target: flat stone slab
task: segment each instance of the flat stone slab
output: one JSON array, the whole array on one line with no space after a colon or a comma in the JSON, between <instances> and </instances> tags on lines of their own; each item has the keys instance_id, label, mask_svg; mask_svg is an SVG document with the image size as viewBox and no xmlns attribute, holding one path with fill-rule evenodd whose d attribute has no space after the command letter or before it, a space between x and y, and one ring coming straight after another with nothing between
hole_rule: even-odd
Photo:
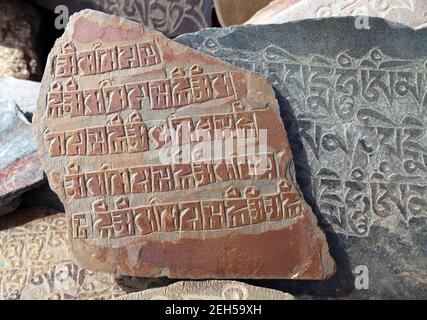
<instances>
[{"instance_id":1,"label":"flat stone slab","mask_svg":"<svg viewBox=\"0 0 427 320\"><path fill-rule=\"evenodd\" d=\"M119 297L118 300L228 300L295 300L292 295L275 290L249 285L245 283L235 281L213 280L208 281L183 281L177 282L165 287L151 289L133 293Z\"/></svg>"},{"instance_id":2,"label":"flat stone slab","mask_svg":"<svg viewBox=\"0 0 427 320\"><path fill-rule=\"evenodd\" d=\"M221 26L228 26L242 24L255 14L259 10L263 8L271 2L272 0L219 0L214 0L213 2L217 16Z\"/></svg>"},{"instance_id":3,"label":"flat stone slab","mask_svg":"<svg viewBox=\"0 0 427 320\"><path fill-rule=\"evenodd\" d=\"M289 1L285 0L278 0L269 7L262 10L247 22L249 24L277 24L305 19L334 17L345 16L364 16L384 18L392 22L400 23L415 28L421 28L427 26L427 2L424 0L407 0L403 1L397 0L348 0L344 1L340 0L297 0L295 4L289 6ZM357 26L369 28L369 22L359 21Z\"/></svg>"},{"instance_id":4,"label":"flat stone slab","mask_svg":"<svg viewBox=\"0 0 427 320\"><path fill-rule=\"evenodd\" d=\"M139 24L91 10L85 10L72 16L64 34L56 43L49 56L34 121L39 153L51 187L63 202L67 215L72 250L78 261L89 269L126 275L180 278L273 278L324 279L334 273L334 263L329 254L327 243L310 208L299 194L294 178L293 161L274 91L265 78L183 46Z\"/></svg>"},{"instance_id":5,"label":"flat stone slab","mask_svg":"<svg viewBox=\"0 0 427 320\"><path fill-rule=\"evenodd\" d=\"M37 151L36 141L30 124L13 101L2 101L0 104L0 198L0 215L8 213L14 210L19 204L20 196L26 191L36 186L43 181L43 173Z\"/></svg>"},{"instance_id":6,"label":"flat stone slab","mask_svg":"<svg viewBox=\"0 0 427 320\"><path fill-rule=\"evenodd\" d=\"M370 18L371 30L358 30L354 28L355 19L350 17L302 21L283 25L234 27L219 30L211 29L180 37L177 41L251 71L255 71L266 76L275 89L295 159L296 176L305 198L315 210L327 234L332 255L337 262L337 275L328 281L316 284L296 284L282 283L285 292L323 296L348 296L366 298L422 298L426 296L427 244L426 224L427 212L427 162L427 115L426 28L417 31L401 26L391 25L381 19ZM368 270L368 291L359 282L365 279Z\"/></svg>"},{"instance_id":7,"label":"flat stone slab","mask_svg":"<svg viewBox=\"0 0 427 320\"><path fill-rule=\"evenodd\" d=\"M31 0L44 7L54 11L57 6L64 5L68 8L68 12L72 14L84 9L92 9L142 23L147 26L160 32L169 37L174 37L181 34L197 31L207 27L211 26L212 12L212 0L145 0L119 1L93 0L78 1L71 0Z\"/></svg>"}]
</instances>

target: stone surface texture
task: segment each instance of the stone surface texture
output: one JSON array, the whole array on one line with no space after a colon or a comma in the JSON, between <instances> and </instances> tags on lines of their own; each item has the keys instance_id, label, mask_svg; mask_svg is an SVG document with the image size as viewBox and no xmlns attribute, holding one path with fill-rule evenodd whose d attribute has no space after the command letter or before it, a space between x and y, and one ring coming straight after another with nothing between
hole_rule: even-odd
<instances>
[{"instance_id":1,"label":"stone surface texture","mask_svg":"<svg viewBox=\"0 0 427 320\"><path fill-rule=\"evenodd\" d=\"M325 279L334 273L334 263L329 254L327 243L310 208L299 194L294 178L294 164L274 92L264 77L237 68L220 60L181 45L139 24L91 10L85 10L72 16L64 34L56 43L49 56L34 121L39 153L51 187L65 205L73 255L88 269L126 275L180 278L270 278ZM235 147L238 141L247 143L247 151ZM213 140L222 147L211 155ZM233 145L231 149L222 145L226 140Z\"/></svg>"},{"instance_id":2,"label":"stone surface texture","mask_svg":"<svg viewBox=\"0 0 427 320\"><path fill-rule=\"evenodd\" d=\"M92 9L124 18L139 22L164 34L169 37L174 37L181 34L192 32L211 26L212 6L212 0L132 0L120 1L98 0L84 0L80 1L68 0L31 0L53 11L59 5L66 5L70 14L77 12L84 9Z\"/></svg>"},{"instance_id":3,"label":"stone surface texture","mask_svg":"<svg viewBox=\"0 0 427 320\"><path fill-rule=\"evenodd\" d=\"M263 7L252 16L246 20L245 19L245 24L265 24L274 23L276 16L280 15L283 11L302 0L274 0L270 1L268 5Z\"/></svg>"},{"instance_id":4,"label":"stone surface texture","mask_svg":"<svg viewBox=\"0 0 427 320\"><path fill-rule=\"evenodd\" d=\"M82 268L72 259L67 238L66 219L64 213L44 207L24 209L16 211L14 215L3 217L0 221L0 300L63 300L112 299L127 294L133 290L141 290L154 287L162 284L158 279L141 279L135 289L120 285L111 274L98 273Z\"/></svg>"},{"instance_id":5,"label":"stone surface texture","mask_svg":"<svg viewBox=\"0 0 427 320\"><path fill-rule=\"evenodd\" d=\"M1 15L0 16L0 77L12 76L17 78L26 79L38 79L41 75L41 71L39 59L37 53L37 38L40 22L40 16L36 9L20 0L13 1L5 0L0 0Z\"/></svg>"},{"instance_id":6,"label":"stone surface texture","mask_svg":"<svg viewBox=\"0 0 427 320\"><path fill-rule=\"evenodd\" d=\"M0 102L6 100L10 100L15 102L15 103L22 112L30 117L36 108L37 104L37 99L39 94L40 88L40 82L19 79L12 77L2 77L0 80Z\"/></svg>"},{"instance_id":7,"label":"stone surface texture","mask_svg":"<svg viewBox=\"0 0 427 320\"><path fill-rule=\"evenodd\" d=\"M242 24L255 14L260 9L268 5L272 0L214 0L214 5L217 16L220 23L222 27L233 25Z\"/></svg>"},{"instance_id":8,"label":"stone surface texture","mask_svg":"<svg viewBox=\"0 0 427 320\"><path fill-rule=\"evenodd\" d=\"M261 12L247 22L247 24L277 24L305 19L334 17L345 16L364 16L384 18L392 22L400 23L415 28L422 28L427 26L427 1L423 0L327 0L301 0L289 7L286 1L281 3L277 1L277 5L267 9L263 12Z\"/></svg>"},{"instance_id":9,"label":"stone surface texture","mask_svg":"<svg viewBox=\"0 0 427 320\"><path fill-rule=\"evenodd\" d=\"M13 101L2 101L0 104L0 215L8 213L16 209L20 202L20 196L26 191L42 182L43 178L43 173L37 151L36 141L30 124L25 117L17 107Z\"/></svg>"},{"instance_id":10,"label":"stone surface texture","mask_svg":"<svg viewBox=\"0 0 427 320\"><path fill-rule=\"evenodd\" d=\"M133 293L119 297L118 300L228 300L291 300L295 299L292 295L275 290L249 285L245 283L234 281L214 280L208 281L183 281L177 282L165 287L157 288Z\"/></svg>"},{"instance_id":11,"label":"stone surface texture","mask_svg":"<svg viewBox=\"0 0 427 320\"><path fill-rule=\"evenodd\" d=\"M327 236L332 255L337 263L337 273L332 279L321 283L301 282L295 284L284 282L278 286L286 292L321 296L367 298L425 298L427 293L427 227L427 162L427 74L426 29L415 30L402 26L391 25L382 19L370 18L371 30L355 30L353 17L316 20L308 20L280 25L262 26L243 26L219 30L210 29L177 38L178 42L227 61L236 66L265 75L275 89L295 160L297 180L305 198L314 210ZM369 290L356 290L355 281L367 267L369 278Z\"/></svg>"}]
</instances>

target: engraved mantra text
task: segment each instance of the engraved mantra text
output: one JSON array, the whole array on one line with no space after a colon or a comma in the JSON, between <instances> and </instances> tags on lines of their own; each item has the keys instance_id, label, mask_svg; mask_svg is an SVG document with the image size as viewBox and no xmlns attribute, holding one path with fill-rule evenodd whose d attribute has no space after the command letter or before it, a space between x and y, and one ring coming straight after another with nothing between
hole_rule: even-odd
<instances>
[{"instance_id":1,"label":"engraved mantra text","mask_svg":"<svg viewBox=\"0 0 427 320\"><path fill-rule=\"evenodd\" d=\"M71 221L72 237L84 239L91 238L116 238L147 235L158 232L193 231L224 229L229 229L273 221L279 221L293 218L303 215L304 211L298 193L293 191L285 181L281 180L278 184L278 193L261 196L255 186L247 187L245 197L241 198L240 191L235 187L230 187L226 192L226 199L193 201L173 203L155 204L130 209L128 199L123 197L116 201L116 210L108 211L108 207L103 200L93 203L93 213L75 213L71 215Z\"/></svg>"},{"instance_id":2,"label":"engraved mantra text","mask_svg":"<svg viewBox=\"0 0 427 320\"><path fill-rule=\"evenodd\" d=\"M68 42L62 46L62 53L58 54L54 59L55 77L67 77L76 75L85 76L132 68L147 67L159 64L163 61L159 49L155 41L147 42L129 45L122 45L110 48L105 48L99 47L91 50L81 51L76 51L72 42Z\"/></svg>"},{"instance_id":3,"label":"engraved mantra text","mask_svg":"<svg viewBox=\"0 0 427 320\"><path fill-rule=\"evenodd\" d=\"M77 167L73 165L64 178L64 188L66 196L73 199L107 195L109 196L140 193L163 192L188 189L215 183L236 180L247 180L251 179L264 180L277 179L278 173L276 162L273 153L230 157L226 162L223 158L214 163L196 162L185 164L175 164L165 165L161 164L137 166L126 168L108 168L99 171L79 172Z\"/></svg>"},{"instance_id":4,"label":"engraved mantra text","mask_svg":"<svg viewBox=\"0 0 427 320\"><path fill-rule=\"evenodd\" d=\"M388 56L379 48L373 48L360 58L354 58L346 51L332 57L320 56L296 56L275 45L271 45L259 52L239 51L247 60L236 59L231 48L224 48L213 39L208 39L200 49L211 53L211 47L216 47L216 55L237 65L265 74L287 99L292 109L291 113L295 119L290 131L291 143L303 143L303 148L294 153L296 161L308 158L306 171L312 173L311 183L307 185L306 194L313 194L318 208L336 231L347 235L368 236L371 226L377 221L389 218L395 218L406 223L413 217L424 215L427 211L427 151L427 133L425 119L427 107L427 77L425 60L404 60ZM338 166L331 166L330 157L337 157Z\"/></svg>"},{"instance_id":5,"label":"engraved mantra text","mask_svg":"<svg viewBox=\"0 0 427 320\"><path fill-rule=\"evenodd\" d=\"M114 115L110 124L95 127L85 128L69 131L52 132L46 131L43 137L49 146L48 151L50 157L67 156L95 156L111 154L134 153L161 148L167 144L180 145L195 142L218 140L229 138L257 138L259 131L257 124L257 116L269 111L269 108L249 112L236 110L228 113L198 116L198 120L193 117L181 117L169 118L167 123L147 129L140 115L135 112L130 115L128 123L124 123L119 115Z\"/></svg>"},{"instance_id":6,"label":"engraved mantra text","mask_svg":"<svg viewBox=\"0 0 427 320\"><path fill-rule=\"evenodd\" d=\"M171 78L114 85L105 85L104 87L79 90L76 82L72 78L65 83L65 90L62 90L62 86L57 82L52 83L50 91L47 95L47 118L53 118L66 116L70 117L87 116L116 113L128 109L140 109L144 108L157 109L177 108L207 101L230 97L234 97L237 101L240 97L241 89L244 82L243 74L239 71L219 72L204 74L203 69L196 65L190 68L190 77L186 75L176 67L171 73Z\"/></svg>"}]
</instances>

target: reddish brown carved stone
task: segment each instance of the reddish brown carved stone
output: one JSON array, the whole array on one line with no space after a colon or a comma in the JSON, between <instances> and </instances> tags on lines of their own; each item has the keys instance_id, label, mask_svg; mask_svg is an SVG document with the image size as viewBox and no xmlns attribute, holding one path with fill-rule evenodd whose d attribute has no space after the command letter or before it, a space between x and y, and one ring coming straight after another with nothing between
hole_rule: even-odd
<instances>
[{"instance_id":1,"label":"reddish brown carved stone","mask_svg":"<svg viewBox=\"0 0 427 320\"><path fill-rule=\"evenodd\" d=\"M231 65L178 44L138 24L94 11L86 10L73 16L63 37L59 39L49 55L34 123L41 159L52 189L58 194L66 209L70 241L73 253L80 263L90 269L126 275L151 276L166 276L174 278L268 278L323 279L333 274L335 269L324 235L318 227L315 216L298 192L291 153L274 92L262 76L246 72Z\"/></svg>"}]
</instances>

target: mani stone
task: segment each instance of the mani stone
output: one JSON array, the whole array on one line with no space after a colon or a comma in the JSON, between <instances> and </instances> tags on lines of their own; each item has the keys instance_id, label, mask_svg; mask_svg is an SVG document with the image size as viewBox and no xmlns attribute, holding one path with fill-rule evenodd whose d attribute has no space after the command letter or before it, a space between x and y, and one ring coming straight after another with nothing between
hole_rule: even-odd
<instances>
[{"instance_id":1,"label":"mani stone","mask_svg":"<svg viewBox=\"0 0 427 320\"><path fill-rule=\"evenodd\" d=\"M26 191L36 186L42 182L43 178L43 173L37 151L36 141L30 124L22 113L18 109L13 101L2 101L0 104L0 215L8 213L16 209L20 202L20 196Z\"/></svg>"},{"instance_id":2,"label":"mani stone","mask_svg":"<svg viewBox=\"0 0 427 320\"><path fill-rule=\"evenodd\" d=\"M77 12L84 9L92 9L142 23L147 26L160 32L169 37L174 37L181 34L197 31L207 27L211 26L212 14L212 0L141 0L121 1L99 0L85 0L81 1L69 0L31 0L34 2L48 9L54 11L56 7L63 5L67 7L69 14Z\"/></svg>"},{"instance_id":3,"label":"mani stone","mask_svg":"<svg viewBox=\"0 0 427 320\"><path fill-rule=\"evenodd\" d=\"M0 77L12 76L17 78L26 79L38 79L41 75L41 71L40 64L36 49L37 47L37 40L40 22L40 16L36 9L20 0L13 1L5 0L0 0L0 6L1 10L0 19Z\"/></svg>"},{"instance_id":4,"label":"mani stone","mask_svg":"<svg viewBox=\"0 0 427 320\"><path fill-rule=\"evenodd\" d=\"M112 275L103 273L96 273L81 267L73 261L68 245L66 221L65 215L61 212L44 207L18 210L15 214L4 217L0 220L0 300L53 300L62 299L66 300L83 299L112 299L127 294L131 288L119 286ZM146 279L138 282L139 290L159 285L159 281Z\"/></svg>"},{"instance_id":5,"label":"mani stone","mask_svg":"<svg viewBox=\"0 0 427 320\"><path fill-rule=\"evenodd\" d=\"M125 275L179 278L272 278L325 279L334 273L334 262L330 257L326 241L311 210L299 193L294 178L293 161L274 92L264 77L244 71L222 61L181 45L140 24L91 10L84 10L72 16L64 35L57 41L48 58L34 122L40 157L51 187L58 195L65 207L72 250L77 260L88 269Z\"/></svg>"},{"instance_id":6,"label":"mani stone","mask_svg":"<svg viewBox=\"0 0 427 320\"><path fill-rule=\"evenodd\" d=\"M302 0L272 0L267 6L263 7L251 17L249 20L245 21L245 24L268 24L272 23L271 19L273 19L283 11Z\"/></svg>"},{"instance_id":7,"label":"mani stone","mask_svg":"<svg viewBox=\"0 0 427 320\"><path fill-rule=\"evenodd\" d=\"M236 66L265 75L276 91L296 164L296 177L304 197L315 211L322 227L327 233L331 253L337 264L337 274L330 280L316 284L300 282L291 290L293 284L283 283L279 287L286 292L334 297L344 296L366 298L425 298L427 273L427 100L427 53L425 46L427 39L427 29L415 30L402 26L392 26L382 19L370 18L371 30L358 30L354 28L354 17L302 21L280 25L262 26L243 26L218 30L210 29L177 38L178 42L227 61Z\"/></svg>"},{"instance_id":8,"label":"mani stone","mask_svg":"<svg viewBox=\"0 0 427 320\"><path fill-rule=\"evenodd\" d=\"M253 17L247 24L278 24L293 21L314 18L321 18L343 16L366 16L383 18L390 21L407 25L416 28L421 28L427 25L427 0L360 0L299 0L297 3L289 7L286 3L278 4L271 10L267 9L263 12L259 12L257 17ZM356 25L363 27L369 28L369 22L366 26L361 19Z\"/></svg>"},{"instance_id":9,"label":"mani stone","mask_svg":"<svg viewBox=\"0 0 427 320\"><path fill-rule=\"evenodd\" d=\"M269 4L273 0L214 0L214 7L219 21L222 27L229 26L233 25L242 24L255 14L256 12L264 7Z\"/></svg>"},{"instance_id":10,"label":"mani stone","mask_svg":"<svg viewBox=\"0 0 427 320\"><path fill-rule=\"evenodd\" d=\"M253 286L245 283L234 281L214 280L208 281L180 281L165 287L157 288L133 293L119 297L118 300L295 300L292 295L276 290Z\"/></svg>"}]
</instances>

